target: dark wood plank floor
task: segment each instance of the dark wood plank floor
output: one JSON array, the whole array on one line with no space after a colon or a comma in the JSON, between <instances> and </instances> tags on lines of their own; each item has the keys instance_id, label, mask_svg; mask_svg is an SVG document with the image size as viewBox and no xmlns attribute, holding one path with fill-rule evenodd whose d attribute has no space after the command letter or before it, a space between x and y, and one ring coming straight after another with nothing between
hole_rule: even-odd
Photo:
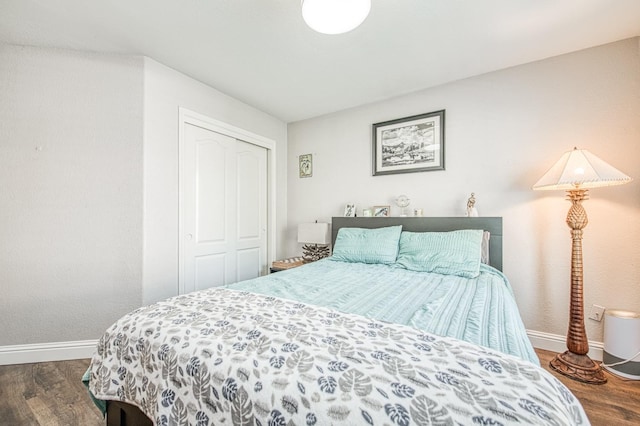
<instances>
[{"instance_id":1,"label":"dark wood plank floor","mask_svg":"<svg viewBox=\"0 0 640 426\"><path fill-rule=\"evenodd\" d=\"M593 426L605 425L610 426L640 426L640 381L627 380L605 371L608 382L603 385L591 385L572 380L552 370L549 366L549 362L556 354L552 352L536 349L536 353L540 359L542 367L549 371L570 389L582 404Z\"/></svg>"},{"instance_id":2,"label":"dark wood plank floor","mask_svg":"<svg viewBox=\"0 0 640 426\"><path fill-rule=\"evenodd\" d=\"M27 425L56 426L92 426L105 425L102 416L90 399L86 390L80 379L89 364L89 360L66 361L4 366L0 366L0 424L15 426ZM640 381L630 381L605 372L610 382L602 386L589 385L574 381L552 372L557 377L579 398L594 426L640 426ZM544 368L549 370L548 363L555 354L544 350L536 350Z\"/></svg>"},{"instance_id":3,"label":"dark wood plank floor","mask_svg":"<svg viewBox=\"0 0 640 426\"><path fill-rule=\"evenodd\" d=\"M80 380L89 364L89 360L79 360L0 366L0 424L4 425L19 426L25 425L32 426L73 426L77 425L88 426L96 426L105 424L101 414L91 400L85 387Z\"/></svg>"}]
</instances>

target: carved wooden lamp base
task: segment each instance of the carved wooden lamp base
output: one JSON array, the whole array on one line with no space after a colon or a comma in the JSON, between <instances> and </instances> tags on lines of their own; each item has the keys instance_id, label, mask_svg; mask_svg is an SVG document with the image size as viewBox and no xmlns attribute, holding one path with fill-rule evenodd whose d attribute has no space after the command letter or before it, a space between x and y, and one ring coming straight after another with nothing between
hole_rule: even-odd
<instances>
[{"instance_id":1,"label":"carved wooden lamp base","mask_svg":"<svg viewBox=\"0 0 640 426\"><path fill-rule=\"evenodd\" d=\"M590 384L605 384L607 380L600 365L595 362L589 357L585 355L576 354L566 350L564 353L556 355L550 362L550 367L556 371L574 380Z\"/></svg>"},{"instance_id":2,"label":"carved wooden lamp base","mask_svg":"<svg viewBox=\"0 0 640 426\"><path fill-rule=\"evenodd\" d=\"M568 198L572 203L567 216L567 224L571 228L572 244L570 311L570 320L567 338L567 351L557 355L550 363L550 367L556 371L574 380L590 384L605 384L607 380L600 365L591 360L588 355L589 347L584 322L582 239L582 233L588 222L586 212L582 205L582 201L588 198L588 189L574 189L567 191Z\"/></svg>"},{"instance_id":3,"label":"carved wooden lamp base","mask_svg":"<svg viewBox=\"0 0 640 426\"><path fill-rule=\"evenodd\" d=\"M329 247L325 245L321 245L315 244L313 245L309 244L303 246L303 262L306 263L313 262L329 256Z\"/></svg>"}]
</instances>

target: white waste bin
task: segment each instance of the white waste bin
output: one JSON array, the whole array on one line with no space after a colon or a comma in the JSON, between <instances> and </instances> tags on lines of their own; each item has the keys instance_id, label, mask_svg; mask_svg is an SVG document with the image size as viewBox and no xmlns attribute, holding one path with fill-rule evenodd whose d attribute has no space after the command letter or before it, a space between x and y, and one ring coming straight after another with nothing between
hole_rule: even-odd
<instances>
[{"instance_id":1,"label":"white waste bin","mask_svg":"<svg viewBox=\"0 0 640 426\"><path fill-rule=\"evenodd\" d=\"M604 340L603 363L604 368L610 372L628 379L636 380L640 380L640 313L620 310L610 310L606 309L604 317ZM609 364L615 364L626 360L630 360L618 365L606 366Z\"/></svg>"}]
</instances>

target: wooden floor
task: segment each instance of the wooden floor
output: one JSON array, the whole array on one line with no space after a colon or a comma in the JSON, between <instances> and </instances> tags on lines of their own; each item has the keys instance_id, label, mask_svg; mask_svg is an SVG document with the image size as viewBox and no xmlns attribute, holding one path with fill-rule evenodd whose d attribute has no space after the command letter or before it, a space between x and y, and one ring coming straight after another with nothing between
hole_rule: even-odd
<instances>
[{"instance_id":1,"label":"wooden floor","mask_svg":"<svg viewBox=\"0 0 640 426\"><path fill-rule=\"evenodd\" d=\"M31 426L71 426L80 425L84 426L105 425L101 414L91 401L86 390L80 379L89 364L89 360L75 360L73 361L49 362L44 363L0 366L0 424L14 426L26 425ZM600 386L589 385L574 381L553 372L581 401L593 425L622 426L640 425L640 381L629 381L607 373L608 383ZM547 351L536 350L543 366L549 371L548 363L555 354Z\"/></svg>"},{"instance_id":2,"label":"wooden floor","mask_svg":"<svg viewBox=\"0 0 640 426\"><path fill-rule=\"evenodd\" d=\"M85 426L104 425L105 423L100 412L91 401L86 388L81 382L81 378L89 364L89 360L79 360L0 366L0 424L4 425L19 426L25 425L32 426L40 425L45 426L71 426L80 425Z\"/></svg>"},{"instance_id":3,"label":"wooden floor","mask_svg":"<svg viewBox=\"0 0 640 426\"><path fill-rule=\"evenodd\" d=\"M608 382L603 385L590 385L572 380L552 370L549 366L549 362L556 355L552 352L535 349L543 367L550 372L571 390L574 395L580 400L593 426L605 425L610 426L640 426L640 381L635 381L624 379L605 371Z\"/></svg>"}]
</instances>

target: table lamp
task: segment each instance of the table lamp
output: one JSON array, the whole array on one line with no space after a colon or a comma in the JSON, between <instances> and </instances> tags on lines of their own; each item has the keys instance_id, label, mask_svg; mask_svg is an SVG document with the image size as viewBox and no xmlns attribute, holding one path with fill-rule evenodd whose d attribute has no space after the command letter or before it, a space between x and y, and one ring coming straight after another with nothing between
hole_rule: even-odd
<instances>
[{"instance_id":1,"label":"table lamp","mask_svg":"<svg viewBox=\"0 0 640 426\"><path fill-rule=\"evenodd\" d=\"M594 362L588 355L589 347L584 324L582 234L588 222L586 212L582 206L582 201L588 199L588 189L597 187L617 185L629 183L632 179L586 150L576 149L565 152L557 163L533 186L533 190L566 190L568 200L572 203L565 221L571 229L572 244L570 305L570 318L566 341L567 351L554 357L550 363L552 369L572 379L591 384L604 384L607 380L600 365Z\"/></svg>"},{"instance_id":2,"label":"table lamp","mask_svg":"<svg viewBox=\"0 0 640 426\"><path fill-rule=\"evenodd\" d=\"M329 256L330 228L329 223L317 223L303 223L298 225L298 242L306 244L303 247L303 261L306 263L316 261Z\"/></svg>"}]
</instances>

